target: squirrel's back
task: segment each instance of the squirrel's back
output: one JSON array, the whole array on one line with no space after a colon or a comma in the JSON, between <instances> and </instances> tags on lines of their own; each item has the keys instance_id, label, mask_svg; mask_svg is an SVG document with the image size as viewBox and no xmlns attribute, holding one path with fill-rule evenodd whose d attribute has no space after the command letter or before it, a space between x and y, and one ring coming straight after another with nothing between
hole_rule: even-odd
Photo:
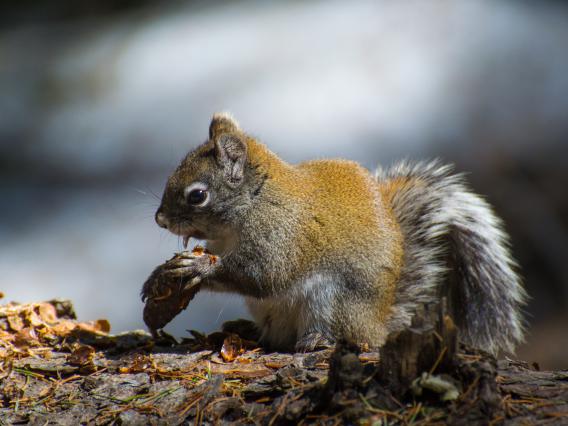
<instances>
[{"instance_id":1,"label":"squirrel's back","mask_svg":"<svg viewBox=\"0 0 568 426\"><path fill-rule=\"evenodd\" d=\"M485 201L467 188L461 175L451 174L452 167L435 162L413 164L401 163L387 170L380 169L375 173L384 201L390 205L401 227L404 241L404 260L400 278L397 287L393 312L388 325L391 332L408 326L418 305L436 301L446 295L449 309L460 330L460 337L467 343L495 353L502 349L513 352L515 345L523 340L523 321L521 317L521 309L526 299L526 294L515 271L515 264L510 254L508 238L502 228L502 224Z\"/></svg>"}]
</instances>

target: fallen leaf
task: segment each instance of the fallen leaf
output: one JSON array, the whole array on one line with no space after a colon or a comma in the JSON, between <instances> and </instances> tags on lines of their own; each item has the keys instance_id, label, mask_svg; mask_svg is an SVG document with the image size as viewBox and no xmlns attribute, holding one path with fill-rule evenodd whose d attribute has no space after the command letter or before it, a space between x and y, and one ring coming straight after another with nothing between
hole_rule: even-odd
<instances>
[{"instance_id":1,"label":"fallen leaf","mask_svg":"<svg viewBox=\"0 0 568 426\"><path fill-rule=\"evenodd\" d=\"M16 333L14 341L14 345L19 348L25 348L35 346L39 346L38 337L34 329L30 328L24 328Z\"/></svg>"},{"instance_id":2,"label":"fallen leaf","mask_svg":"<svg viewBox=\"0 0 568 426\"><path fill-rule=\"evenodd\" d=\"M63 320L51 327L51 331L56 335L62 337L66 336L67 335L73 331L77 326L78 325L68 320Z\"/></svg>"},{"instance_id":3,"label":"fallen leaf","mask_svg":"<svg viewBox=\"0 0 568 426\"><path fill-rule=\"evenodd\" d=\"M147 355L136 354L131 363L129 367L121 367L118 371L122 374L128 374L145 372L149 369L156 369L155 363L152 357Z\"/></svg>"},{"instance_id":4,"label":"fallen leaf","mask_svg":"<svg viewBox=\"0 0 568 426\"><path fill-rule=\"evenodd\" d=\"M37 312L40 318L45 322L49 324L54 324L57 320L57 312L54 306L50 303L39 303L37 307Z\"/></svg>"},{"instance_id":5,"label":"fallen leaf","mask_svg":"<svg viewBox=\"0 0 568 426\"><path fill-rule=\"evenodd\" d=\"M232 334L224 339L222 347L220 353L222 357L225 362L230 362L232 361L244 352L243 344L241 339L237 334Z\"/></svg>"},{"instance_id":6,"label":"fallen leaf","mask_svg":"<svg viewBox=\"0 0 568 426\"><path fill-rule=\"evenodd\" d=\"M35 328L37 327L44 326L46 325L42 318L33 310L30 310L25 313L25 320L28 325Z\"/></svg>"},{"instance_id":7,"label":"fallen leaf","mask_svg":"<svg viewBox=\"0 0 568 426\"><path fill-rule=\"evenodd\" d=\"M95 321L83 322L79 323L76 325L78 329L89 332L97 334L107 334L110 330L110 323L105 319L99 319Z\"/></svg>"},{"instance_id":8,"label":"fallen leaf","mask_svg":"<svg viewBox=\"0 0 568 426\"><path fill-rule=\"evenodd\" d=\"M95 321L95 329L96 329L101 332L105 333L109 333L111 329L111 327L110 322L106 319L99 319Z\"/></svg>"},{"instance_id":9,"label":"fallen leaf","mask_svg":"<svg viewBox=\"0 0 568 426\"><path fill-rule=\"evenodd\" d=\"M74 348L72 352L67 359L70 364L80 366L92 363L95 355L95 350L92 346L79 344Z\"/></svg>"},{"instance_id":10,"label":"fallen leaf","mask_svg":"<svg viewBox=\"0 0 568 426\"><path fill-rule=\"evenodd\" d=\"M20 315L11 315L7 317L7 319L8 323L11 330L14 331L18 332L22 330L25 327L24 322Z\"/></svg>"}]
</instances>

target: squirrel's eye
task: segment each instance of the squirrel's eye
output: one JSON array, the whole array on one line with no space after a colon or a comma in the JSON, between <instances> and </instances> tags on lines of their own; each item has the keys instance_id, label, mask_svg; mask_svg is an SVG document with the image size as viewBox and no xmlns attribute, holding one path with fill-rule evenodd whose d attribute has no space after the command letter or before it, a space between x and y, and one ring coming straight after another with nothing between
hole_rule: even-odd
<instances>
[{"instance_id":1,"label":"squirrel's eye","mask_svg":"<svg viewBox=\"0 0 568 426\"><path fill-rule=\"evenodd\" d=\"M187 196L187 202L191 205L200 205L204 203L207 199L208 195L207 191L203 189L195 189L191 191L190 191Z\"/></svg>"},{"instance_id":2,"label":"squirrel's eye","mask_svg":"<svg viewBox=\"0 0 568 426\"><path fill-rule=\"evenodd\" d=\"M207 184L200 182L195 182L185 188L183 193L185 200L187 204L192 206L201 207L205 206L210 200L210 195Z\"/></svg>"}]
</instances>

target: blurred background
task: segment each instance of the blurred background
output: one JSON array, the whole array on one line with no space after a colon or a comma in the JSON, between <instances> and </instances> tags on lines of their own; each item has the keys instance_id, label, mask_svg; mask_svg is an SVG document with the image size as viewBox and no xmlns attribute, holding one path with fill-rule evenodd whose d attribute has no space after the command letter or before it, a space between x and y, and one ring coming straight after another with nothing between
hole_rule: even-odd
<instances>
[{"instance_id":1,"label":"blurred background","mask_svg":"<svg viewBox=\"0 0 568 426\"><path fill-rule=\"evenodd\" d=\"M291 163L316 157L342 157L356 160L370 168L403 158L416 159L439 157L468 172L473 188L486 196L505 221L531 298L528 310L530 336L517 355L544 368L568 368L568 7L561 1L321 1L303 2L104 0L94 2L70 0L6 0L0 7L0 288L7 300L36 301L59 297L72 299L81 319L109 318L115 332L143 327L139 289L153 268L181 248L181 240L156 226L153 219L166 178L188 150L205 140L211 113L229 109L245 128ZM166 330L180 337L189 329L215 331L226 320L247 316L239 297L201 293Z\"/></svg>"}]
</instances>

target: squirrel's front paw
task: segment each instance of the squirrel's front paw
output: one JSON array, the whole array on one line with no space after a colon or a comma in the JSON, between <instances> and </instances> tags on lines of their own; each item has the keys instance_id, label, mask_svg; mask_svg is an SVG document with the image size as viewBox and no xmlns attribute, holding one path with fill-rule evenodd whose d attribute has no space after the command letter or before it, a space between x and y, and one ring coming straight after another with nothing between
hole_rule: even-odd
<instances>
[{"instance_id":1,"label":"squirrel's front paw","mask_svg":"<svg viewBox=\"0 0 568 426\"><path fill-rule=\"evenodd\" d=\"M193 253L185 252L176 254L173 258L156 268L144 284L141 293L142 299L146 304L144 310L144 320L154 335L157 330L163 327L188 305L200 288L200 283L203 278L212 274L214 270L218 265L218 257L205 252L201 249L194 249Z\"/></svg>"},{"instance_id":2,"label":"squirrel's front paw","mask_svg":"<svg viewBox=\"0 0 568 426\"><path fill-rule=\"evenodd\" d=\"M204 277L211 274L218 264L218 257L201 250L190 252L185 251L177 254L171 259L162 265L163 269L162 273L166 276L173 278L185 278Z\"/></svg>"},{"instance_id":3,"label":"squirrel's front paw","mask_svg":"<svg viewBox=\"0 0 568 426\"><path fill-rule=\"evenodd\" d=\"M180 292L185 288L198 284L202 278L211 274L216 267L218 258L207 253L194 251L178 253L165 263L156 267L144 284L141 293L143 301L154 298L166 298L172 293Z\"/></svg>"}]
</instances>

